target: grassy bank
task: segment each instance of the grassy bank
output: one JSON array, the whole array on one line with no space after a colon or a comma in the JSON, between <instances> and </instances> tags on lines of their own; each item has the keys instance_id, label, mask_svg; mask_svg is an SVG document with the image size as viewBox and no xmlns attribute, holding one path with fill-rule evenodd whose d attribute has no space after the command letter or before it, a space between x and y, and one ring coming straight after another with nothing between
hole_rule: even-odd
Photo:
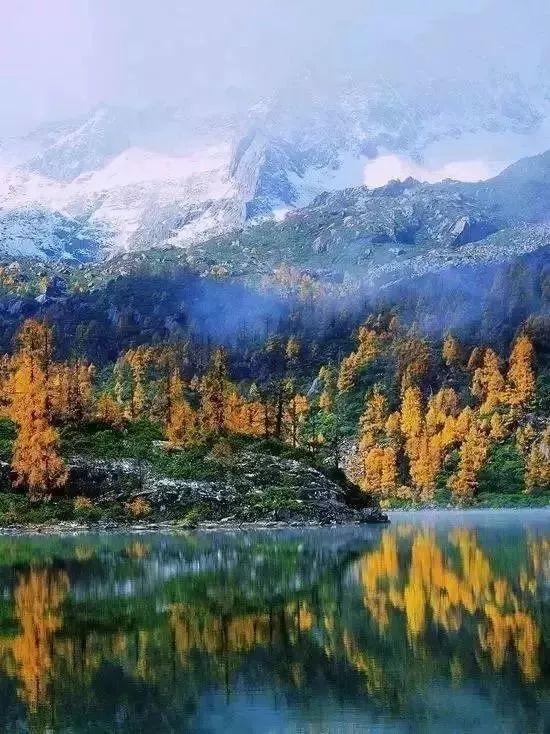
<instances>
[{"instance_id":1,"label":"grassy bank","mask_svg":"<svg viewBox=\"0 0 550 734\"><path fill-rule=\"evenodd\" d=\"M273 440L267 441L232 435L182 450L167 450L160 429L149 421L136 421L120 430L97 423L65 427L61 433L63 455L69 466L88 462L91 467L125 463L131 468L116 480L125 496L103 496L93 480L80 479L80 483L70 482L59 496L33 501L23 491L15 491L10 485L8 470L4 471L0 485L0 527L19 525L53 525L57 523L112 524L119 525L168 521L182 527L195 527L203 522L217 522L229 514L234 522L260 522L271 519L287 522L303 519L303 484L308 481L332 483L346 492L346 503L355 506L373 501L349 485L342 472L336 471L317 454ZM550 491L525 494L521 480L521 459L509 441L495 447L480 477L479 491L469 508L538 508L550 506ZM151 487L157 481L213 485L213 496L229 486L232 497L230 502L218 498L199 500L190 495L189 502L166 506L148 501L144 476ZM405 509L410 510L458 508L445 484L446 476L442 476L433 502L422 504L396 499L382 502L383 509ZM9 463L15 433L12 424L4 420L0 424L0 458ZM350 521L344 514L341 521Z\"/></svg>"},{"instance_id":2,"label":"grassy bank","mask_svg":"<svg viewBox=\"0 0 550 734\"><path fill-rule=\"evenodd\" d=\"M65 427L61 433L62 449L70 478L58 496L33 501L23 492L14 491L5 472L0 493L0 526L19 524L54 524L59 522L100 523L171 522L191 528L204 521L216 522L229 517L234 522L290 521L323 522L326 507L326 522L348 520L363 506L372 504L372 499L362 494L347 481L343 473L322 462L317 455L281 442L229 435L183 449L172 449L166 445L158 428L148 421L136 421L120 430L97 423ZM11 438L8 425L4 427L6 435L4 453L9 458Z\"/></svg>"}]
</instances>

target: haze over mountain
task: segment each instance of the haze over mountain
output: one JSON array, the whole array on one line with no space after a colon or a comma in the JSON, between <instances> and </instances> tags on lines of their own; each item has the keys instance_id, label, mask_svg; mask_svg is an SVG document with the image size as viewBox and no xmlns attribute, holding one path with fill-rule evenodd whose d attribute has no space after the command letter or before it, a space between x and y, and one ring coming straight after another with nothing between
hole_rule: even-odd
<instances>
[{"instance_id":1,"label":"haze over mountain","mask_svg":"<svg viewBox=\"0 0 550 734\"><path fill-rule=\"evenodd\" d=\"M380 186L393 178L413 178L433 182L449 177L469 182L489 178L520 157L550 148L550 84L547 77L549 12L542 0L529 0L520 11L513 2L372 2L368 5L350 0L323 8L309 0L297 6L286 1L270 9L248 0L233 3L229 14L216 2L181 4L171 0L153 14L145 2L123 8L101 0L93 4L55 0L46 9L31 0L9 9L0 34L0 63L9 72L0 79L0 91L6 111L0 124L0 240L3 253L44 257L86 257L170 245L193 248L196 243L266 217L280 218L289 210L310 205L319 194L359 186Z\"/></svg>"}]
</instances>

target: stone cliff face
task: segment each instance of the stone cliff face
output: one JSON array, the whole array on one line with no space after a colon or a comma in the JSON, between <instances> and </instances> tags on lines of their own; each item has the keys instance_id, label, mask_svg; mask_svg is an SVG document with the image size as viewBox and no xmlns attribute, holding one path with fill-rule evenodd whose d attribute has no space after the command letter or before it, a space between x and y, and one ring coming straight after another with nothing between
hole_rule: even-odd
<instances>
[{"instance_id":1,"label":"stone cliff face","mask_svg":"<svg viewBox=\"0 0 550 734\"><path fill-rule=\"evenodd\" d=\"M229 265L229 271L251 273L257 268L264 274L284 262L303 269L346 273L368 282L390 282L451 268L487 262L507 262L527 253L546 248L550 243L548 225L550 218L550 153L518 162L493 179L479 183L448 181L434 184L422 183L413 179L390 183L377 189L359 187L318 195L310 205L289 213L281 222L268 221L231 235L216 237L194 246L191 256L196 258L201 256Z\"/></svg>"}]
</instances>

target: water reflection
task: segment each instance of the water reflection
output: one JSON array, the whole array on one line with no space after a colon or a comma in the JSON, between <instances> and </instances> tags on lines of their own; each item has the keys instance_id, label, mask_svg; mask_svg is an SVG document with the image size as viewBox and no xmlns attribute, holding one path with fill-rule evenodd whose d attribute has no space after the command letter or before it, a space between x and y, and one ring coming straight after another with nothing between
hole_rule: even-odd
<instances>
[{"instance_id":1,"label":"water reflection","mask_svg":"<svg viewBox=\"0 0 550 734\"><path fill-rule=\"evenodd\" d=\"M538 587L541 564L541 554L548 551L547 541L527 538L529 556L517 577L507 578L494 570L485 551L479 547L476 532L459 528L450 532L446 543L438 541L434 532L403 526L385 533L378 549L364 554L359 563L359 577L364 589L364 603L372 618L376 620L381 634L386 633L392 613L401 612L405 619L409 645L414 649L417 638L424 635L431 626L455 634L468 629L476 629L479 643L474 649L488 653L495 670L502 670L508 651L515 657L526 681L535 681L540 674L538 659L540 630L531 608ZM399 542L404 536L408 542ZM476 645L475 634L471 644Z\"/></svg>"},{"instance_id":2,"label":"water reflection","mask_svg":"<svg viewBox=\"0 0 550 734\"><path fill-rule=\"evenodd\" d=\"M550 726L548 652L549 628L550 538L544 516L507 517L506 524L460 518L422 522L403 519L386 528L245 534L199 534L180 537L147 536L98 538L0 539L0 728L6 731L359 731L375 725L381 731L448 731L448 716L452 713L455 731L542 731Z\"/></svg>"}]
</instances>

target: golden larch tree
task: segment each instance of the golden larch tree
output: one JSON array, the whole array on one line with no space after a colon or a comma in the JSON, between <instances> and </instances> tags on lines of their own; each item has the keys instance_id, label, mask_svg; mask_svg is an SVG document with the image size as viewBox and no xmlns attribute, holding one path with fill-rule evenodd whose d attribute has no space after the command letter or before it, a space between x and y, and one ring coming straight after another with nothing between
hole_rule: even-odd
<instances>
[{"instance_id":1,"label":"golden larch tree","mask_svg":"<svg viewBox=\"0 0 550 734\"><path fill-rule=\"evenodd\" d=\"M197 418L195 412L186 400L180 399L171 406L170 418L165 429L165 434L168 441L176 446L182 446L189 445L197 441L198 436L197 425Z\"/></svg>"},{"instance_id":2,"label":"golden larch tree","mask_svg":"<svg viewBox=\"0 0 550 734\"><path fill-rule=\"evenodd\" d=\"M397 480L397 471L395 450L391 447L374 446L367 453L364 459L363 475L360 479L360 486L365 490L377 495L386 496L395 488Z\"/></svg>"},{"instance_id":3,"label":"golden larch tree","mask_svg":"<svg viewBox=\"0 0 550 734\"><path fill-rule=\"evenodd\" d=\"M487 349L485 352L482 366L477 368L474 373L471 391L481 402L480 411L483 413L489 413L500 405L505 403L507 399L505 381L500 370L498 355L491 349Z\"/></svg>"},{"instance_id":4,"label":"golden larch tree","mask_svg":"<svg viewBox=\"0 0 550 734\"><path fill-rule=\"evenodd\" d=\"M340 393L349 391L354 386L357 367L357 359L355 353L352 353L346 357L344 357L341 363L337 381L337 388Z\"/></svg>"},{"instance_id":5,"label":"golden larch tree","mask_svg":"<svg viewBox=\"0 0 550 734\"><path fill-rule=\"evenodd\" d=\"M427 501L432 500L435 487L435 483L437 475L441 467L441 445L439 436L430 436L425 427L418 436L414 436L410 441L414 441L414 451L408 450L410 464L410 475L413 485L417 490L421 499Z\"/></svg>"},{"instance_id":6,"label":"golden larch tree","mask_svg":"<svg viewBox=\"0 0 550 734\"><path fill-rule=\"evenodd\" d=\"M365 401L365 408L359 422L360 430L360 449L363 453L370 448L375 442L379 433L384 430L387 417L387 400L381 391L379 386L375 385L372 391Z\"/></svg>"},{"instance_id":7,"label":"golden larch tree","mask_svg":"<svg viewBox=\"0 0 550 734\"><path fill-rule=\"evenodd\" d=\"M532 423L526 423L525 425L518 427L515 434L516 442L516 446L522 455L526 455L537 435Z\"/></svg>"},{"instance_id":8,"label":"golden larch tree","mask_svg":"<svg viewBox=\"0 0 550 734\"><path fill-rule=\"evenodd\" d=\"M99 396L96 402L95 411L95 415L97 419L111 426L119 428L124 424L124 413L118 401L113 396L106 392L102 392Z\"/></svg>"},{"instance_id":9,"label":"golden larch tree","mask_svg":"<svg viewBox=\"0 0 550 734\"><path fill-rule=\"evenodd\" d=\"M451 415L447 416L439 434L440 445L443 452L449 448L458 440L457 419Z\"/></svg>"},{"instance_id":10,"label":"golden larch tree","mask_svg":"<svg viewBox=\"0 0 550 734\"><path fill-rule=\"evenodd\" d=\"M430 346L426 340L421 338L412 330L406 339L398 339L394 345L394 350L397 361L397 370L401 385L402 394L407 388L415 385L426 375L430 368L432 357Z\"/></svg>"},{"instance_id":11,"label":"golden larch tree","mask_svg":"<svg viewBox=\"0 0 550 734\"><path fill-rule=\"evenodd\" d=\"M475 419L475 414L470 406L466 406L459 414L456 419L455 428L456 440L464 441Z\"/></svg>"},{"instance_id":12,"label":"golden larch tree","mask_svg":"<svg viewBox=\"0 0 550 734\"><path fill-rule=\"evenodd\" d=\"M453 388L442 388L435 394L430 397L428 401L428 406L426 414L426 424L429 435L434 435L443 428L448 417L450 416L454 417L458 414L459 408L459 402L457 394Z\"/></svg>"},{"instance_id":13,"label":"golden larch tree","mask_svg":"<svg viewBox=\"0 0 550 734\"><path fill-rule=\"evenodd\" d=\"M489 445L488 439L477 423L473 421L460 449L460 459L458 469L448 482L454 498L462 502L469 502L473 498L477 484L477 475L486 459Z\"/></svg>"},{"instance_id":14,"label":"golden larch tree","mask_svg":"<svg viewBox=\"0 0 550 734\"><path fill-rule=\"evenodd\" d=\"M506 437L508 432L506 424L502 416L499 412L494 412L491 417L490 422L490 426L489 437L494 440L499 441Z\"/></svg>"},{"instance_id":15,"label":"golden larch tree","mask_svg":"<svg viewBox=\"0 0 550 734\"><path fill-rule=\"evenodd\" d=\"M401 418L401 431L408 440L419 435L422 429L423 416L422 407L422 396L419 388L414 386L407 387L403 395L400 412Z\"/></svg>"},{"instance_id":16,"label":"golden larch tree","mask_svg":"<svg viewBox=\"0 0 550 734\"><path fill-rule=\"evenodd\" d=\"M484 351L483 347L477 346L472 349L467 364L467 369L471 374L475 373L476 369L482 367L483 363L484 355Z\"/></svg>"},{"instance_id":17,"label":"golden larch tree","mask_svg":"<svg viewBox=\"0 0 550 734\"><path fill-rule=\"evenodd\" d=\"M379 351L379 338L375 331L364 326L359 328L358 337L358 347L356 351L358 365L362 366L375 359Z\"/></svg>"},{"instance_id":18,"label":"golden larch tree","mask_svg":"<svg viewBox=\"0 0 550 734\"><path fill-rule=\"evenodd\" d=\"M145 390L145 375L150 359L150 355L148 349L144 347L138 347L136 350L128 350L125 356L125 360L131 370L130 416L133 419L141 417L145 409L147 396Z\"/></svg>"},{"instance_id":19,"label":"golden larch tree","mask_svg":"<svg viewBox=\"0 0 550 734\"><path fill-rule=\"evenodd\" d=\"M78 422L88 419L91 415L93 410L93 382L95 371L94 367L82 361L71 363L53 363L49 372L48 387L49 403L52 418L57 422L61 421Z\"/></svg>"},{"instance_id":20,"label":"golden larch tree","mask_svg":"<svg viewBox=\"0 0 550 734\"><path fill-rule=\"evenodd\" d=\"M384 428L387 438L394 446L399 444L401 439L401 414L398 410L391 413L387 419Z\"/></svg>"},{"instance_id":21,"label":"golden larch tree","mask_svg":"<svg viewBox=\"0 0 550 734\"><path fill-rule=\"evenodd\" d=\"M508 388L508 402L512 405L523 405L532 397L535 387L535 377L533 369L534 351L532 343L527 335L521 334L516 340L513 346L509 361L509 367L507 376Z\"/></svg>"},{"instance_id":22,"label":"golden larch tree","mask_svg":"<svg viewBox=\"0 0 550 734\"><path fill-rule=\"evenodd\" d=\"M12 469L16 476L16 485L21 485L27 488L31 496L39 496L48 495L65 484L67 476L63 460L59 454L59 434L49 423L48 418L46 377L42 369L32 356L21 354L18 359L18 365L13 378L11 417L18 426L18 431L12 458Z\"/></svg>"}]
</instances>

